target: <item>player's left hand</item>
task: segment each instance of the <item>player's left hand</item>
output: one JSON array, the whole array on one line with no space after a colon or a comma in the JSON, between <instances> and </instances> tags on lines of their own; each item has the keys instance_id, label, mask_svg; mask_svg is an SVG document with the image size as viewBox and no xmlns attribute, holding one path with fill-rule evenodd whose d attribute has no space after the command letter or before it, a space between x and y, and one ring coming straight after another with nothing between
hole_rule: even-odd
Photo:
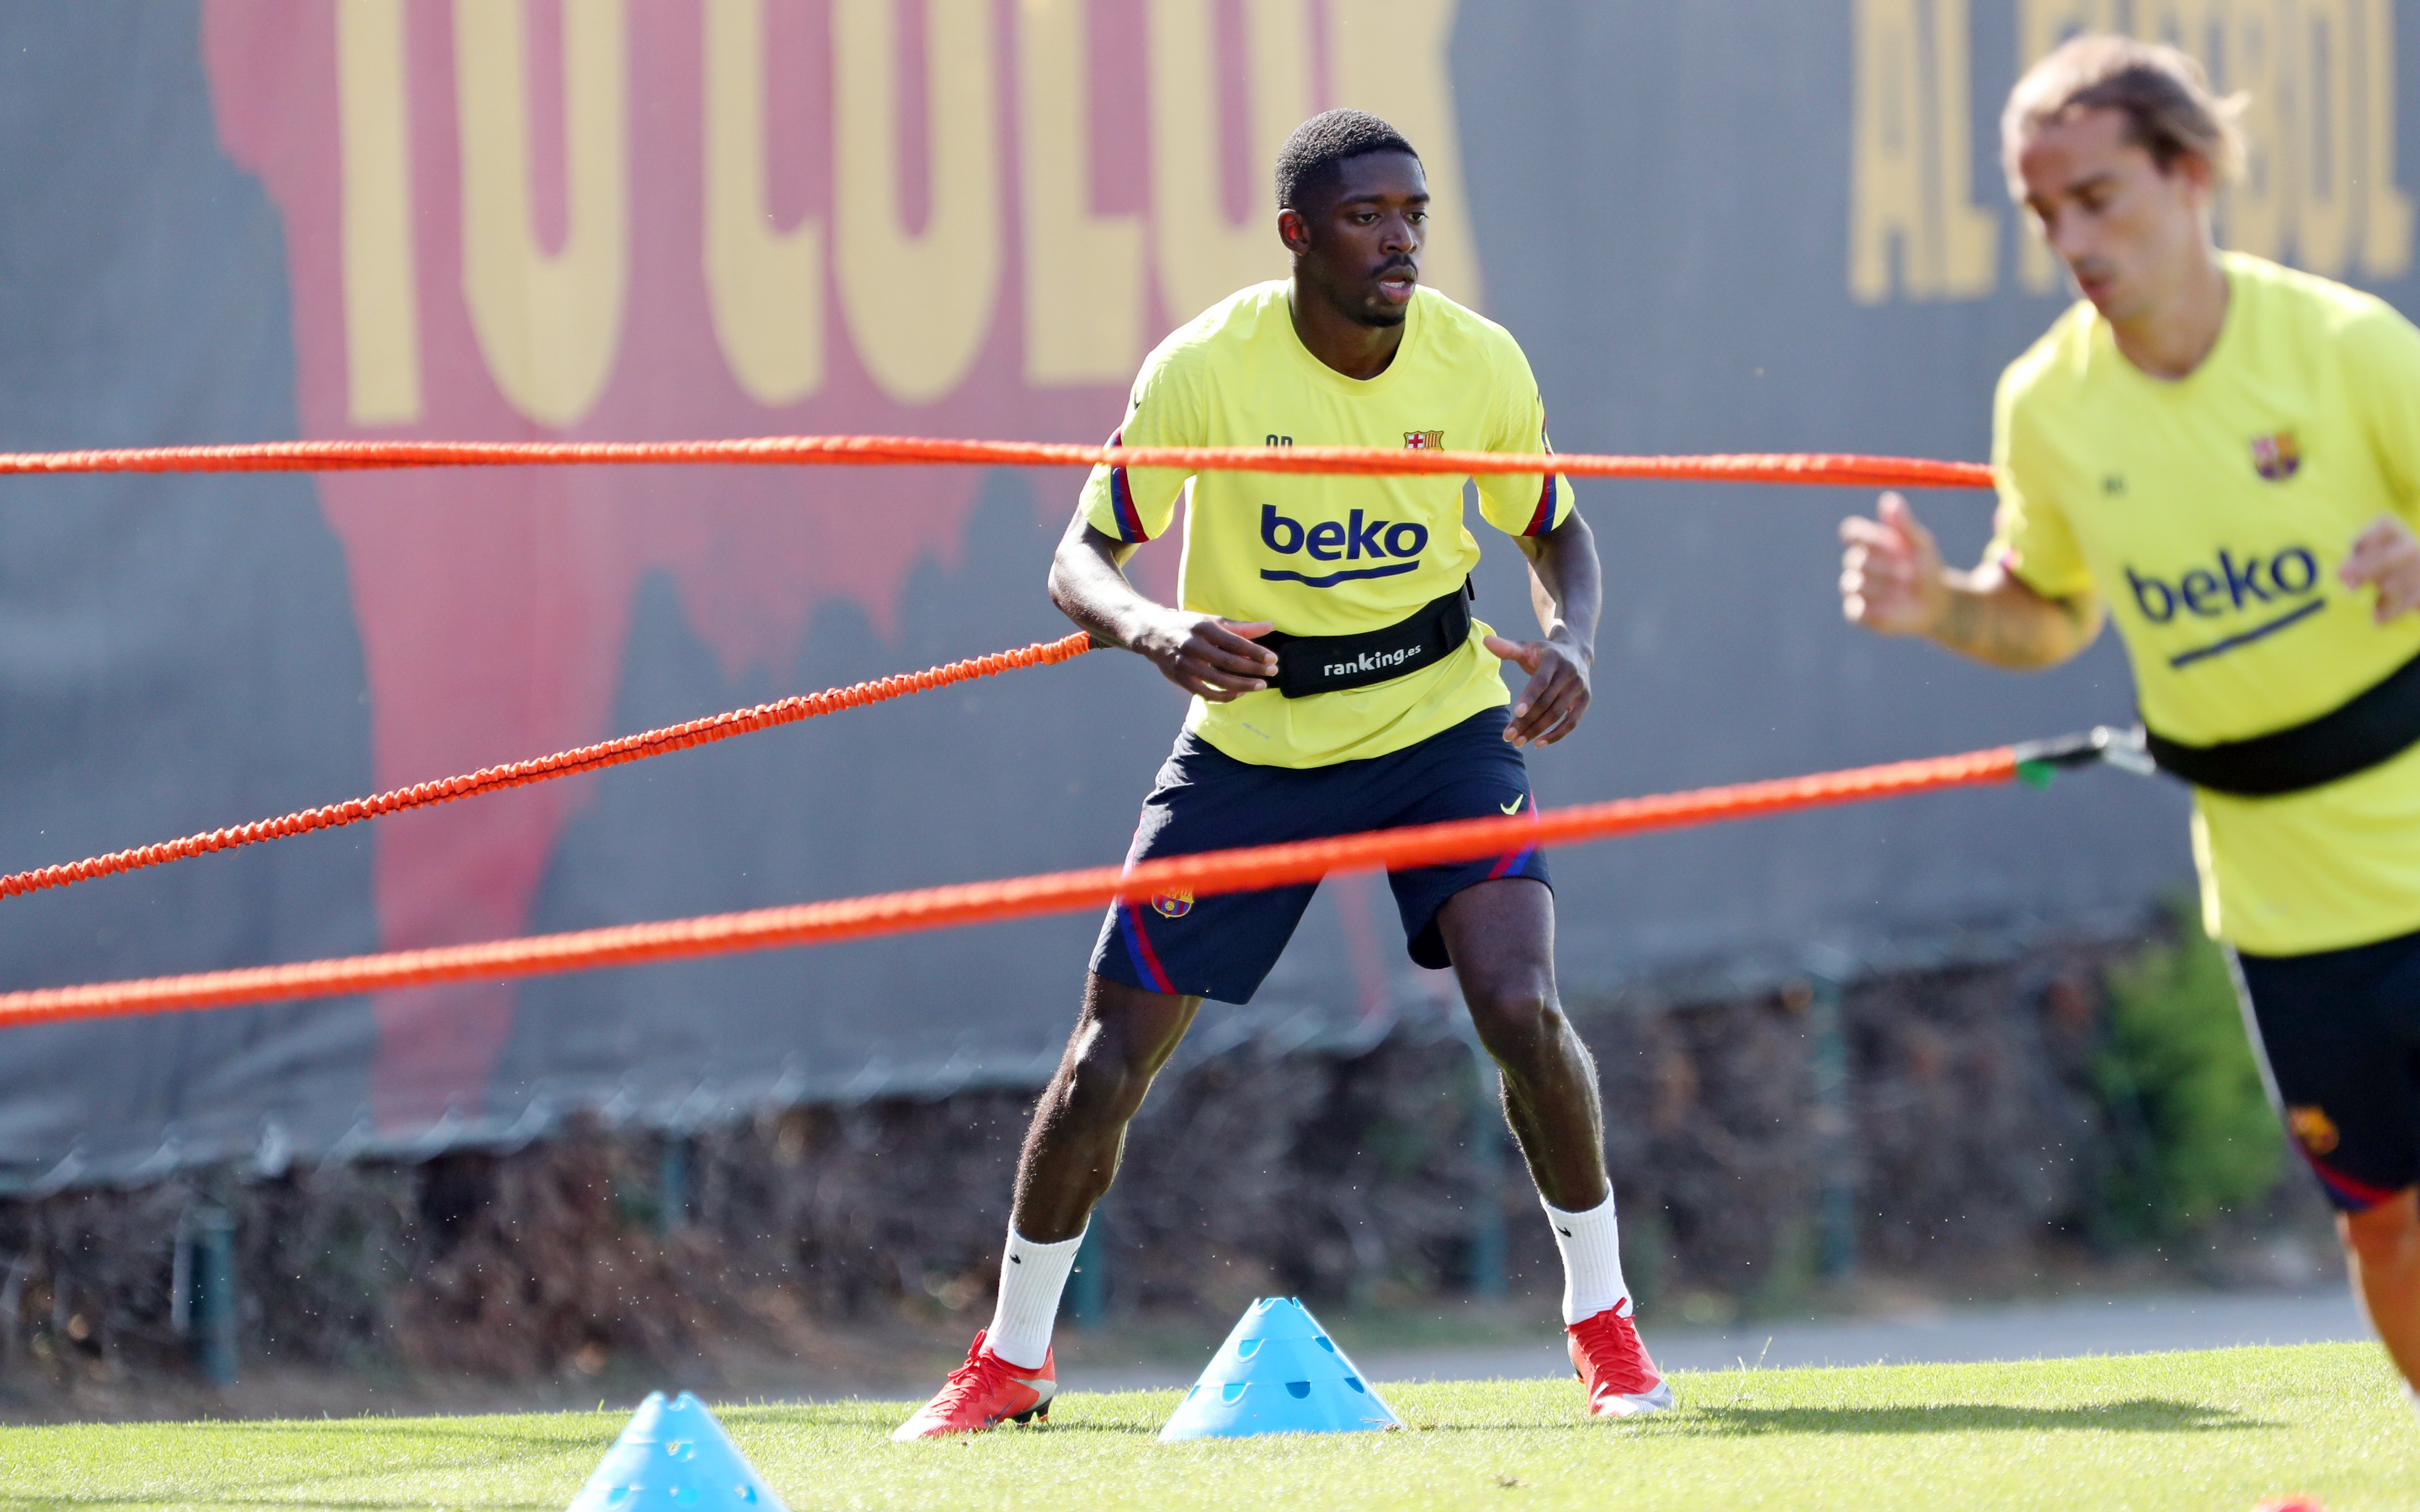
<instances>
[{"instance_id":1,"label":"player's left hand","mask_svg":"<svg viewBox=\"0 0 2420 1512\"><path fill-rule=\"evenodd\" d=\"M2400 615L2420 609L2420 537L2401 517L2390 514L2378 518L2356 538L2338 574L2348 588L2374 584L2378 592L2373 618L2382 625Z\"/></svg>"},{"instance_id":2,"label":"player's left hand","mask_svg":"<svg viewBox=\"0 0 2420 1512\"><path fill-rule=\"evenodd\" d=\"M1590 702L1590 655L1559 630L1544 640L1517 641L1491 634L1483 640L1487 650L1504 660L1515 663L1530 674L1529 681L1514 700L1503 738L1517 748L1527 745L1549 746L1575 730Z\"/></svg>"}]
</instances>

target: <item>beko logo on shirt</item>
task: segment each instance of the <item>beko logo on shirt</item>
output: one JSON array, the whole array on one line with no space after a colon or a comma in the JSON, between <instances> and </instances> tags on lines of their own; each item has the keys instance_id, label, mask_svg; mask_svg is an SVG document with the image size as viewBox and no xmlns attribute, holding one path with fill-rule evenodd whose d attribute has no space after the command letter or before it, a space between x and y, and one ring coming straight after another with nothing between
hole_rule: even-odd
<instances>
[{"instance_id":1,"label":"beko logo on shirt","mask_svg":"<svg viewBox=\"0 0 2420 1512\"><path fill-rule=\"evenodd\" d=\"M2153 624L2168 624L2180 611L2207 619L2253 604L2263 605L2310 593L2318 581L2319 568L2312 551L2295 546L2266 559L2255 553L2240 560L2225 548L2217 553L2217 572L2205 568L2189 569L2172 583L2156 576L2142 575L2130 566L2125 570L2137 608Z\"/></svg>"},{"instance_id":2,"label":"beko logo on shirt","mask_svg":"<svg viewBox=\"0 0 2420 1512\"><path fill-rule=\"evenodd\" d=\"M1388 577L1413 571L1431 536L1428 528L1419 522L1367 518L1363 510L1351 510L1347 521L1326 520L1308 525L1280 513L1275 505L1264 503L1260 524L1262 542L1280 556L1305 555L1319 563L1375 560L1384 565L1342 570L1315 576L1286 569L1262 569L1263 579L1293 581L1314 587L1327 587L1345 580Z\"/></svg>"},{"instance_id":3,"label":"beko logo on shirt","mask_svg":"<svg viewBox=\"0 0 2420 1512\"><path fill-rule=\"evenodd\" d=\"M2314 595L2321 572L2316 556L2307 547L2294 546L2266 556L2255 553L2239 558L2231 550L2220 549L2213 568L2194 566L2172 579L2125 567L2125 575L2136 609L2147 622L2164 626L2181 616L2211 621L2234 612L2283 606L2286 611L2214 642L2170 656L2170 666L2178 668L2222 654L2279 630L2325 607L2325 598Z\"/></svg>"}]
</instances>

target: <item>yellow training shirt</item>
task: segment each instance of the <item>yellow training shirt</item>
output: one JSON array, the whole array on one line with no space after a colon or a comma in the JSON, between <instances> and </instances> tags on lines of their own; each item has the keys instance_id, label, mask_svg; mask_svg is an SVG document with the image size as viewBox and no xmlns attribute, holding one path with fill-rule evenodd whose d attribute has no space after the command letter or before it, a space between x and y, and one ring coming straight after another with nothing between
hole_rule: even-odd
<instances>
[{"instance_id":1,"label":"yellow training shirt","mask_svg":"<svg viewBox=\"0 0 2420 1512\"><path fill-rule=\"evenodd\" d=\"M1337 373L1306 349L1294 328L1285 281L1246 288L1171 334L1146 361L1114 444L1132 446L1373 446L1541 454L1549 450L1536 381L1520 348L1506 330L1425 287L1415 292L1397 355L1378 377L1359 381ZM1095 468L1081 495L1087 520L1105 534L1133 544L1165 533L1180 495L1188 497L1178 602L1185 609L1242 622L1267 621L1290 636L1366 633L1396 623L1462 585L1481 552L1464 521L1464 477L1439 474L1364 477ZM1253 764L1308 767L1393 753L1510 700L1496 659L1479 641L1490 627L1477 623L1466 644L1433 666L1381 684L1289 700L1274 687L1217 705L1195 699L1186 727L1226 754ZM1507 533L1539 536L1561 523L1574 506L1568 480L1528 473L1477 479L1481 515Z\"/></svg>"},{"instance_id":2,"label":"yellow training shirt","mask_svg":"<svg viewBox=\"0 0 2420 1512\"><path fill-rule=\"evenodd\" d=\"M2230 297L2219 341L2199 367L2180 381L2149 378L2118 351L2109 324L2080 301L2003 375L1995 408L1994 464L2001 499L1993 552L2027 585L2052 598L2093 592L2107 603L2132 659L2142 712L2151 728L2186 744L2206 745L2272 733L2330 712L2420 654L2420 615L2373 624L2374 590L2348 591L2335 576L2356 535L2384 513L2420 519L2420 331L2375 297L2243 255L2224 255ZM2354 946L2420 930L2420 746L2380 765L2314 790L2257 799L2197 790L2193 839L2210 931L2254 954L2298 954Z\"/></svg>"}]
</instances>

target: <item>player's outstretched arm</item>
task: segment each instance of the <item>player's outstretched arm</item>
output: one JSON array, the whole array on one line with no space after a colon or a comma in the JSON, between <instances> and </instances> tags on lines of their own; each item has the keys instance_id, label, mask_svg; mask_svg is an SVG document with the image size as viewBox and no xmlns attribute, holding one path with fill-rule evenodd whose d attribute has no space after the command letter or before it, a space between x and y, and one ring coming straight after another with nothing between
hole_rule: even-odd
<instances>
[{"instance_id":1,"label":"player's outstretched arm","mask_svg":"<svg viewBox=\"0 0 2420 1512\"><path fill-rule=\"evenodd\" d=\"M2083 652L2098 635L2105 613L2098 599L2087 594L2057 599L2043 596L1991 561L1967 573L1946 568L1935 540L1897 492L1882 495L1876 519L1853 517L1840 525L1845 550L1839 582L1845 619L1884 635L1922 637L1990 665L2017 670L2039 670L2057 665Z\"/></svg>"},{"instance_id":2,"label":"player's outstretched arm","mask_svg":"<svg viewBox=\"0 0 2420 1512\"><path fill-rule=\"evenodd\" d=\"M2374 521L2354 540L2338 575L2349 588L2373 584L2377 590L2373 620L2381 625L2401 614L2420 609L2420 536L2399 516L2386 515Z\"/></svg>"},{"instance_id":3,"label":"player's outstretched arm","mask_svg":"<svg viewBox=\"0 0 2420 1512\"><path fill-rule=\"evenodd\" d=\"M1123 574L1122 563L1135 549L1093 527L1079 509L1055 553L1047 586L1053 603L1099 644L1121 646L1147 657L1178 687L1214 702L1231 702L1242 693L1264 689L1277 671L1277 656L1253 640L1274 628L1267 622L1233 622L1168 608L1142 595Z\"/></svg>"},{"instance_id":4,"label":"player's outstretched arm","mask_svg":"<svg viewBox=\"0 0 2420 1512\"><path fill-rule=\"evenodd\" d=\"M1545 639L1525 642L1490 635L1483 643L1490 652L1521 667L1530 677L1515 699L1504 738L1514 746L1553 744L1576 729L1590 702L1594 644L1602 599L1600 564L1589 526L1575 509L1555 529L1538 537L1514 537L1530 564L1533 606Z\"/></svg>"}]
</instances>

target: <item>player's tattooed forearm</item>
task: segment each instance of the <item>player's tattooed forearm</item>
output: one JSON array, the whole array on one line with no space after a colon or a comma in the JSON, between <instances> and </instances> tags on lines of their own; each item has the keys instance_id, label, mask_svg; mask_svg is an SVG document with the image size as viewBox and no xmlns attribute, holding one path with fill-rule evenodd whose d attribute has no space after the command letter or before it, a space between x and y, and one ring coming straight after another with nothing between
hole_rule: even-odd
<instances>
[{"instance_id":1,"label":"player's tattooed forearm","mask_svg":"<svg viewBox=\"0 0 2420 1512\"><path fill-rule=\"evenodd\" d=\"M2017 600L1966 589L1952 589L1932 638L1947 647L1994 665L2023 667L2046 666L2064 659L2092 630L2095 608L2087 597Z\"/></svg>"}]
</instances>

